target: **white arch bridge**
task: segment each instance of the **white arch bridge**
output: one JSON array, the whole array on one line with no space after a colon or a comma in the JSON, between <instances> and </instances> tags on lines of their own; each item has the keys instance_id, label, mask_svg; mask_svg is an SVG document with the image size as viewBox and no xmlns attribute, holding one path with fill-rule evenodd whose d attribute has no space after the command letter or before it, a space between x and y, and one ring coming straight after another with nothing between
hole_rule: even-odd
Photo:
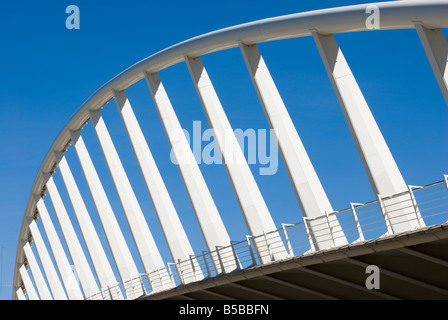
<instances>
[{"instance_id":1,"label":"white arch bridge","mask_svg":"<svg viewBox=\"0 0 448 320\"><path fill-rule=\"evenodd\" d=\"M418 292L425 297L448 298L447 270L448 266L447 235L448 177L441 172L441 180L427 186L409 186L404 180L334 35L340 33L398 29L415 29L426 53L445 100L448 105L448 43L441 29L448 27L448 1L398 1L320 10L262 20L212 32L172 46L139 62L111 80L92 95L67 123L55 140L43 162L33 186L22 224L15 263L13 299L155 299L178 298L202 299L285 298L412 298L412 292ZM360 156L376 198L370 203L350 205L348 209L335 211L329 201L258 47L258 43L311 36L316 45ZM283 162L303 215L296 224L276 225L244 156L233 135L227 143L219 133L233 130L200 56L239 47L269 125L273 130ZM218 147L250 236L231 240L185 135L178 135L182 128L158 72L181 63L186 64ZM145 79L172 149L207 250L193 248L154 159L125 91ZM104 121L103 110L113 99L117 105L160 225L172 261L164 260ZM83 139L84 126L92 126L119 199L120 208L114 207L103 181ZM384 277L391 280L378 291L366 289L364 285L366 265L378 264ZM81 182L87 185L95 210L87 209L87 200L78 187ZM122 221L115 214L122 209L132 236L131 241L124 236ZM66 156L67 151L76 154L80 169L75 173ZM380 13L377 26L367 17L376 10ZM61 176L65 188L56 185L55 174ZM139 262L131 252L131 242L137 249ZM100 240L100 227L107 241Z\"/></svg>"}]
</instances>

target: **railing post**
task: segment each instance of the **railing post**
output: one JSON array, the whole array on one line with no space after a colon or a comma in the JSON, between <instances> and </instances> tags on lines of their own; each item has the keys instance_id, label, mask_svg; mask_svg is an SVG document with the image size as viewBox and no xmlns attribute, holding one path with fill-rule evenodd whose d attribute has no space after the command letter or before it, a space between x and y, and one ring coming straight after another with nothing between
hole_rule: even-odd
<instances>
[{"instance_id":1,"label":"railing post","mask_svg":"<svg viewBox=\"0 0 448 320\"><path fill-rule=\"evenodd\" d=\"M181 261L179 258L177 264L178 265L177 270L178 270L179 278L182 284L186 284L185 283L183 276L183 271L181 267Z\"/></svg>"},{"instance_id":2,"label":"railing post","mask_svg":"<svg viewBox=\"0 0 448 320\"><path fill-rule=\"evenodd\" d=\"M193 275L195 281L197 280L196 277L196 272L194 264L193 259L192 257L196 257L193 255L189 255L189 259L192 267Z\"/></svg>"},{"instance_id":3,"label":"railing post","mask_svg":"<svg viewBox=\"0 0 448 320\"><path fill-rule=\"evenodd\" d=\"M159 269L161 268L157 269L157 274L159 279L160 285L162 290L164 290L162 278L160 272L161 269Z\"/></svg>"},{"instance_id":4,"label":"railing post","mask_svg":"<svg viewBox=\"0 0 448 320\"><path fill-rule=\"evenodd\" d=\"M286 228L288 226L293 226L293 224L282 224L282 227L287 245L289 254L289 256L294 256L293 250L287 233Z\"/></svg>"},{"instance_id":5,"label":"railing post","mask_svg":"<svg viewBox=\"0 0 448 320\"><path fill-rule=\"evenodd\" d=\"M355 208L355 206L360 206L363 204L355 203L350 203L351 209L355 222L357 228L358 236L359 234L359 239L360 241L364 241L365 239L360 224Z\"/></svg>"},{"instance_id":6,"label":"railing post","mask_svg":"<svg viewBox=\"0 0 448 320\"><path fill-rule=\"evenodd\" d=\"M257 264L254 253L253 254L252 246L250 240L251 237L252 239L252 236L246 236L246 239L249 250L253 264L253 266L257 265Z\"/></svg>"},{"instance_id":7,"label":"railing post","mask_svg":"<svg viewBox=\"0 0 448 320\"><path fill-rule=\"evenodd\" d=\"M176 265L173 263L167 263L167 268L170 279L173 286L174 287L176 287L173 274L171 269L170 265Z\"/></svg>"},{"instance_id":8,"label":"railing post","mask_svg":"<svg viewBox=\"0 0 448 320\"><path fill-rule=\"evenodd\" d=\"M216 246L216 251L220 267L221 267L221 273L225 274L225 271L222 259L220 254L219 251L220 248L224 248L224 246Z\"/></svg>"},{"instance_id":9,"label":"railing post","mask_svg":"<svg viewBox=\"0 0 448 320\"><path fill-rule=\"evenodd\" d=\"M209 267L208 262L206 258L206 254L205 256L206 251L202 251L202 253L205 265L207 272L208 277L211 278L211 272Z\"/></svg>"},{"instance_id":10,"label":"railing post","mask_svg":"<svg viewBox=\"0 0 448 320\"><path fill-rule=\"evenodd\" d=\"M309 229L307 222L308 218L304 217L303 216L303 220L307 236L310 246L310 251L312 252L316 251L312 238L312 236Z\"/></svg>"},{"instance_id":11,"label":"railing post","mask_svg":"<svg viewBox=\"0 0 448 320\"><path fill-rule=\"evenodd\" d=\"M409 185L408 188L410 196L414 209L418 223L420 228L425 226L424 222L418 207L413 191L413 188L422 188L418 186L413 186Z\"/></svg>"},{"instance_id":12,"label":"railing post","mask_svg":"<svg viewBox=\"0 0 448 320\"><path fill-rule=\"evenodd\" d=\"M124 283L123 282L123 286L125 289L125 291L127 287L128 291L128 292L132 292L132 299L136 298L135 291L133 284L133 279L130 279L128 280ZM129 301L130 296L127 296L127 297Z\"/></svg>"},{"instance_id":13,"label":"railing post","mask_svg":"<svg viewBox=\"0 0 448 320\"><path fill-rule=\"evenodd\" d=\"M145 296L147 293L146 289L145 289L143 280L141 274L139 274L139 277L140 283L142 287L142 291Z\"/></svg>"},{"instance_id":14,"label":"railing post","mask_svg":"<svg viewBox=\"0 0 448 320\"><path fill-rule=\"evenodd\" d=\"M335 245L335 241L331 225L329 219L329 214L326 210L325 213L325 215L328 227L329 233L330 231L330 236L332 240L333 244L333 248Z\"/></svg>"},{"instance_id":15,"label":"railing post","mask_svg":"<svg viewBox=\"0 0 448 320\"><path fill-rule=\"evenodd\" d=\"M234 245L235 241L231 241L231 246L233 254L237 268L237 270L241 270L241 268L238 258Z\"/></svg>"},{"instance_id":16,"label":"railing post","mask_svg":"<svg viewBox=\"0 0 448 320\"><path fill-rule=\"evenodd\" d=\"M382 199L382 195L378 194L377 196L378 198L378 202L380 206L380 209L386 224L387 230L387 232L389 235L393 234L393 231L391 227L391 223Z\"/></svg>"},{"instance_id":17,"label":"railing post","mask_svg":"<svg viewBox=\"0 0 448 320\"><path fill-rule=\"evenodd\" d=\"M113 300L114 300L112 293L109 286L107 286L107 289L109 293L109 295L112 301Z\"/></svg>"},{"instance_id":18,"label":"railing post","mask_svg":"<svg viewBox=\"0 0 448 320\"><path fill-rule=\"evenodd\" d=\"M448 175L444 174L444 177L445 185L448 193ZM447 221L448 223L448 220Z\"/></svg>"},{"instance_id":19,"label":"railing post","mask_svg":"<svg viewBox=\"0 0 448 320\"><path fill-rule=\"evenodd\" d=\"M270 261L274 260L273 259L272 253L271 253L269 241L268 241L266 232L264 231L263 230L263 235L266 243L268 254L270 258Z\"/></svg>"}]
</instances>

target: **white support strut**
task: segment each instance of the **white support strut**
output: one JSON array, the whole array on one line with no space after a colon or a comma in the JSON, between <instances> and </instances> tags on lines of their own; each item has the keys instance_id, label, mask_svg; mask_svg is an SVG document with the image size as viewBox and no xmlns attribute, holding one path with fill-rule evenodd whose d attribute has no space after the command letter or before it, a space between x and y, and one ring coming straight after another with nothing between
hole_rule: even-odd
<instances>
[{"instance_id":1,"label":"white support strut","mask_svg":"<svg viewBox=\"0 0 448 320\"><path fill-rule=\"evenodd\" d=\"M133 237L136 244L139 255L145 270L148 274L156 270L164 269L165 265L147 223L137 199L125 171L103 119L99 111L90 111L90 117L110 172L121 203ZM162 289L161 283L154 281L152 290L156 291ZM165 269L163 273L168 273Z\"/></svg>"},{"instance_id":2,"label":"white support strut","mask_svg":"<svg viewBox=\"0 0 448 320\"><path fill-rule=\"evenodd\" d=\"M213 131L216 142L221 152L227 171L249 231L253 235L258 235L276 230L275 224L248 165L217 95L215 91L212 83L200 58L184 57L189 69L191 77L195 86L210 125ZM286 250L279 240L278 233L271 233L269 241L280 244L272 256L265 251L260 255L263 261L268 261L274 259L280 259L286 256Z\"/></svg>"},{"instance_id":3,"label":"white support strut","mask_svg":"<svg viewBox=\"0 0 448 320\"><path fill-rule=\"evenodd\" d=\"M41 300L51 300L53 299L42 273L32 251L30 244L26 241L24 244L24 251L33 276L34 281Z\"/></svg>"},{"instance_id":4,"label":"white support strut","mask_svg":"<svg viewBox=\"0 0 448 320\"><path fill-rule=\"evenodd\" d=\"M292 121L263 58L259 50L256 45L246 45L240 42L240 48L250 75L267 119L271 128L278 142L280 152L298 201L302 210L303 215L308 218L316 218L334 211L331 205ZM338 222L336 217L333 215L329 217L332 231L327 228L320 226L315 227L311 221L310 228L316 239L316 244L317 249L326 249L333 245L333 242L329 236L331 232L335 233L335 245L342 245L348 243Z\"/></svg>"},{"instance_id":5,"label":"white support strut","mask_svg":"<svg viewBox=\"0 0 448 320\"><path fill-rule=\"evenodd\" d=\"M46 233L51 250L53 253L58 270L68 297L71 300L83 300L84 297L79 286L75 275L61 243L54 226L43 199L40 195L35 195L36 206Z\"/></svg>"},{"instance_id":6,"label":"white support strut","mask_svg":"<svg viewBox=\"0 0 448 320\"><path fill-rule=\"evenodd\" d=\"M112 287L118 285L112 269L97 233L76 183L65 156L61 153L55 153L55 158L58 164L59 170L65 185L79 225L88 251L100 285L103 288Z\"/></svg>"},{"instance_id":7,"label":"white support strut","mask_svg":"<svg viewBox=\"0 0 448 320\"><path fill-rule=\"evenodd\" d=\"M173 261L185 260L194 255L193 250L168 192L150 150L130 103L124 91L118 92L114 91L114 97L137 159L144 179L160 223L172 257ZM198 265L193 273L193 269L188 274L187 283L203 276Z\"/></svg>"},{"instance_id":8,"label":"white support strut","mask_svg":"<svg viewBox=\"0 0 448 320\"><path fill-rule=\"evenodd\" d=\"M75 271L77 275L85 296L91 296L99 291L98 286L92 272L77 236L72 224L53 178L50 174L44 174L43 176L46 184L49 195L62 231L63 236L67 245L68 250L74 264Z\"/></svg>"},{"instance_id":9,"label":"white support strut","mask_svg":"<svg viewBox=\"0 0 448 320\"><path fill-rule=\"evenodd\" d=\"M183 132L180 124L158 74L145 74L148 86L156 106L174 155L177 161L180 172L185 185L203 236L209 251L211 252L222 246L227 246L231 244L229 236L214 201L192 152L189 144ZM218 273L223 272L217 258L213 255L213 264ZM236 264L230 264L224 267L225 272L231 272L236 268Z\"/></svg>"},{"instance_id":10,"label":"white support strut","mask_svg":"<svg viewBox=\"0 0 448 320\"><path fill-rule=\"evenodd\" d=\"M333 35L321 35L316 30L312 30L312 34L323 62L329 78L337 97L362 161L375 195L392 195L407 191L407 186L377 124L352 73L346 60ZM408 209L399 210L408 206L403 199L385 202L386 210L391 212L391 222L394 232L407 231L416 228L418 224ZM409 197L405 200L411 201ZM401 202L401 204L394 203Z\"/></svg>"},{"instance_id":11,"label":"white support strut","mask_svg":"<svg viewBox=\"0 0 448 320\"><path fill-rule=\"evenodd\" d=\"M71 131L71 138L74 146L85 177L102 225L120 276L122 283L126 283L138 277L139 273L122 232L112 209L107 196L102 185L84 142L79 131L75 132ZM132 297L132 292L126 292Z\"/></svg>"},{"instance_id":12,"label":"white support strut","mask_svg":"<svg viewBox=\"0 0 448 320\"><path fill-rule=\"evenodd\" d=\"M31 234L33 238L33 242L37 251L48 283L52 294L55 300L67 300L67 296L62 285L50 256L43 240L36 222L33 218L29 223L29 227Z\"/></svg>"},{"instance_id":13,"label":"white support strut","mask_svg":"<svg viewBox=\"0 0 448 320\"><path fill-rule=\"evenodd\" d=\"M28 296L29 301L30 300L39 300L39 296L35 289L24 263L18 266L18 268L19 272L24 285Z\"/></svg>"},{"instance_id":14,"label":"white support strut","mask_svg":"<svg viewBox=\"0 0 448 320\"><path fill-rule=\"evenodd\" d=\"M426 27L421 23L416 23L415 27L419 36L439 86L447 106L448 106L448 43L446 38L440 28L432 29Z\"/></svg>"}]
</instances>

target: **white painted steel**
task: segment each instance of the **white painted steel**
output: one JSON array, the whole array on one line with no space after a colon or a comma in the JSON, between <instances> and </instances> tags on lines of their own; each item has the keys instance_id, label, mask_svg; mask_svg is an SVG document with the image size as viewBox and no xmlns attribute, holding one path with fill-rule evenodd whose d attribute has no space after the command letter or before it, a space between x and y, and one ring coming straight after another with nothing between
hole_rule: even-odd
<instances>
[{"instance_id":1,"label":"white painted steel","mask_svg":"<svg viewBox=\"0 0 448 320\"><path fill-rule=\"evenodd\" d=\"M446 103L448 107L448 42L441 29L437 28L434 29L426 27L421 23L416 23L415 27L422 43L432 68Z\"/></svg>"},{"instance_id":2,"label":"white painted steel","mask_svg":"<svg viewBox=\"0 0 448 320\"><path fill-rule=\"evenodd\" d=\"M275 224L263 198L233 131L205 68L199 56L195 58L187 57L185 59L208 120L209 124L213 131L214 137L223 157L223 161L227 171L248 229L251 235L256 235L276 230ZM284 258L286 255L286 250L280 246L271 256L262 255L261 258L263 262ZM271 233L269 241L279 242L278 235ZM260 243L255 245L259 247Z\"/></svg>"},{"instance_id":3,"label":"white painted steel","mask_svg":"<svg viewBox=\"0 0 448 320\"><path fill-rule=\"evenodd\" d=\"M148 190L152 200L166 240L172 257L173 261L185 260L190 258L194 253L178 215L155 162L130 103L124 91L119 92L114 92L114 97L124 123ZM198 266L194 275L191 269L186 279L186 283L203 278L203 276ZM157 269L163 267L163 262L162 265L155 266Z\"/></svg>"},{"instance_id":4,"label":"white painted steel","mask_svg":"<svg viewBox=\"0 0 448 320\"><path fill-rule=\"evenodd\" d=\"M194 210L203 236L205 240L207 247L210 252L221 246L228 246L230 243L230 239L214 201L206 183L201 173L195 158L186 139L169 98L165 90L158 74L146 74L146 80L153 98L177 163ZM214 266L219 274L222 272L220 265L215 256L213 258ZM236 267L236 266L229 266L230 270L224 270L227 272L233 271Z\"/></svg>"},{"instance_id":5,"label":"white painted steel","mask_svg":"<svg viewBox=\"0 0 448 320\"><path fill-rule=\"evenodd\" d=\"M30 301L31 300L39 300L39 297L32 282L27 270L24 264L22 264L18 266L18 270L20 274L21 278L26 289L27 295Z\"/></svg>"},{"instance_id":6,"label":"white painted steel","mask_svg":"<svg viewBox=\"0 0 448 320\"><path fill-rule=\"evenodd\" d=\"M29 226L30 231L33 238L33 242L37 251L40 260L52 295L55 300L66 300L68 299L65 291L54 266L44 242L37 225L34 219L31 219Z\"/></svg>"},{"instance_id":7,"label":"white painted steel","mask_svg":"<svg viewBox=\"0 0 448 320\"><path fill-rule=\"evenodd\" d=\"M316 172L298 134L264 60L256 45L249 46L240 42L240 48L250 75L269 124L278 142L279 149L289 177L304 216L308 218L314 218L334 211L323 188ZM309 225L315 237L316 249L325 249L335 245L342 245L348 243L335 216L330 216L332 230L335 235L335 243L325 235L329 234L327 227Z\"/></svg>"},{"instance_id":8,"label":"white painted steel","mask_svg":"<svg viewBox=\"0 0 448 320\"><path fill-rule=\"evenodd\" d=\"M164 268L164 263L158 249L130 183L106 126L104 120L99 111L90 112L91 121L94 127L110 172L130 228L146 273L163 268ZM162 284L154 283L153 290L160 290Z\"/></svg>"},{"instance_id":9,"label":"white painted steel","mask_svg":"<svg viewBox=\"0 0 448 320\"><path fill-rule=\"evenodd\" d=\"M41 300L51 300L53 299L39 266L37 261L35 258L30 245L29 242L25 242L23 247L31 272L33 276L34 282L35 283Z\"/></svg>"},{"instance_id":10,"label":"white painted steel","mask_svg":"<svg viewBox=\"0 0 448 320\"><path fill-rule=\"evenodd\" d=\"M88 251L100 285L103 288L116 286L117 282L114 274L98 235L97 233L76 183L64 154L60 153L55 153L55 158L58 164L58 167L65 185L79 225Z\"/></svg>"},{"instance_id":11,"label":"white painted steel","mask_svg":"<svg viewBox=\"0 0 448 320\"><path fill-rule=\"evenodd\" d=\"M39 195L35 195L36 206L40 217L52 252L61 278L68 297L71 300L81 300L84 298L71 265L66 255L47 209L43 198Z\"/></svg>"},{"instance_id":12,"label":"white painted steel","mask_svg":"<svg viewBox=\"0 0 448 320\"><path fill-rule=\"evenodd\" d=\"M99 289L88 262L74 229L53 178L50 174L44 174L44 181L46 181L46 186L58 220L70 255L75 266L73 266L84 294L84 296L90 296L99 291Z\"/></svg>"},{"instance_id":13,"label":"white painted steel","mask_svg":"<svg viewBox=\"0 0 448 320\"><path fill-rule=\"evenodd\" d=\"M23 291L21 287L19 288L15 288L15 292L17 296L18 300L23 301L21 300L26 300L26 298Z\"/></svg>"},{"instance_id":14,"label":"white painted steel","mask_svg":"<svg viewBox=\"0 0 448 320\"><path fill-rule=\"evenodd\" d=\"M24 265L25 255L22 243L29 232L29 220L34 218L36 204L34 195L38 195L37 207L45 210L41 219L45 220L46 211L41 196L45 194L44 187L45 183L42 173L53 172L55 164L53 152L64 152L70 143L74 145L104 229L122 281L126 286L132 280L139 278L139 274L90 158L80 136L79 132L92 115L114 98L113 92L121 92L146 77L171 144L175 143L172 132L167 127L181 129L179 125L168 99L157 75L159 71L175 64L185 61L185 57L198 57L213 52L235 47L242 43L250 45L268 41L309 36L314 32L317 44L337 33L367 31L366 18L366 9L371 3L352 6L320 10L261 20L216 31L180 43L153 55L141 61L111 80L90 97L67 123L61 132L56 138L43 162L33 185L20 232L16 258L13 298L19 298L18 290L24 285L29 299L38 299ZM448 27L448 1L396 1L375 3L381 14L380 30L398 29L417 29L442 91L446 100L446 60L442 57L446 49L446 38L442 40L439 29ZM203 179L196 164L188 169L180 168L209 250L232 245ZM406 193L407 187L397 174L398 170L390 158L385 162L393 167L392 179L381 177L375 174L372 184L382 202L386 219L395 211L403 211L388 196L401 192L407 197L403 202L413 202L412 194ZM327 70L337 92L346 97L347 88L338 89L335 83L343 83L348 79L355 87L355 91L360 91L352 75L342 73L345 79L333 78L333 71L329 70L327 62ZM336 43L325 50L321 42L320 50L325 62L327 54L337 55L340 50ZM396 222L392 221L393 233L419 226L409 221L400 224L405 228L398 227ZM67 259L59 249L54 250L54 241L59 242L50 232L50 243L56 254L58 261ZM133 284L133 289L126 289L128 300L137 297L139 293L135 291L138 285ZM371 145L384 145L380 132L376 137L376 142ZM350 70L345 60L336 64L346 71ZM365 103L361 94L351 101ZM160 106L169 114L169 118L163 119ZM332 215L327 212L323 219L329 223ZM407 218L415 216L416 212L406 213ZM213 212L209 215L204 213L204 207ZM380 148L384 154L390 153L388 149ZM382 187L388 181L391 188ZM191 187L195 183L199 183L200 188ZM197 194L205 191L203 199ZM211 237L212 229L218 231ZM375 123L372 116L370 123ZM373 161L378 165L382 162ZM354 136L356 142L359 136ZM212 219L218 218L217 222Z\"/></svg>"},{"instance_id":15,"label":"white painted steel","mask_svg":"<svg viewBox=\"0 0 448 320\"><path fill-rule=\"evenodd\" d=\"M322 35L313 30L313 37L317 46L329 78L337 97L362 161L373 190L376 195L393 195L407 191L407 186L377 124L346 60L333 35ZM391 226L395 232L401 232L418 228L418 223L406 208L411 198L407 197L394 202L385 202L391 221Z\"/></svg>"},{"instance_id":16,"label":"white painted steel","mask_svg":"<svg viewBox=\"0 0 448 320\"><path fill-rule=\"evenodd\" d=\"M133 259L120 228L98 175L90 157L84 142L79 132L71 132L71 138L89 188L104 230L114 259L122 282L124 283L139 276L138 270Z\"/></svg>"}]
</instances>

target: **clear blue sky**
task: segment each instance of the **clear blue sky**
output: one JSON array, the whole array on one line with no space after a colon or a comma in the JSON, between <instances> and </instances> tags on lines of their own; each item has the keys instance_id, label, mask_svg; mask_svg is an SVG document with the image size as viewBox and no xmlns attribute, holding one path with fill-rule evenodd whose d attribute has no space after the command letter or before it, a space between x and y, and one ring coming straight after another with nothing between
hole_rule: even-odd
<instances>
[{"instance_id":1,"label":"clear blue sky","mask_svg":"<svg viewBox=\"0 0 448 320\"><path fill-rule=\"evenodd\" d=\"M364 3L369 1L293 1L289 0L267 1L261 0L239 1L123 1L44 1L13 1L3 3L0 13L1 46L0 127L0 243L3 247L0 299L11 299L13 270L19 232L30 191L38 170L54 139L69 119L88 97L113 77L140 60L169 46L198 35L233 25L270 17L330 7ZM448 111L415 30L405 30L336 35L337 39L352 69L407 183L415 185L424 185L441 180L444 173L448 173L447 163ZM306 38L261 44L260 48L289 110L335 210L346 208L350 202L369 202L374 197L339 107L312 39ZM268 128L239 51L235 49L203 57L233 128ZM146 85L143 81L129 92L151 148L174 199L176 207L187 222L192 216L192 211L176 168L169 161L169 148ZM206 122L185 65L181 64L161 73L182 125L190 131L194 120ZM283 167L275 176L255 176L277 224L298 222L301 215ZM223 181L210 188L233 240L244 239L245 232L238 206L222 167L201 166L207 181ZM109 105L104 115L109 127L116 129L117 147L131 175L138 170L131 150L125 142L115 108ZM81 30L67 30L65 8L71 4L78 5L81 13ZM145 212L152 216L151 204L144 188L136 188ZM196 226L191 222L191 242L201 245ZM92 156L100 162L99 149L91 143ZM69 152L68 157L76 172L75 156ZM84 134L93 138L93 130L89 125Z\"/></svg>"}]
</instances>

